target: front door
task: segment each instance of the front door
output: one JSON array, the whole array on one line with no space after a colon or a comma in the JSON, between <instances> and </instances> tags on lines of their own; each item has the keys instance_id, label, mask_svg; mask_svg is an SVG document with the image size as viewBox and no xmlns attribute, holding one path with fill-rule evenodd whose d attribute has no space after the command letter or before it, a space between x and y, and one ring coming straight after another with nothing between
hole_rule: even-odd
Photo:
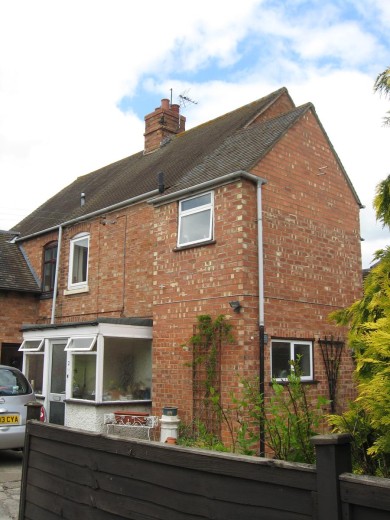
<instances>
[{"instance_id":1,"label":"front door","mask_svg":"<svg viewBox=\"0 0 390 520\"><path fill-rule=\"evenodd\" d=\"M64 425L65 415L65 406L66 372L66 362L67 354L64 349L65 349L66 343L55 342L51 344L51 359L50 370L49 393L49 399L48 414L49 422L61 425Z\"/></svg>"}]
</instances>

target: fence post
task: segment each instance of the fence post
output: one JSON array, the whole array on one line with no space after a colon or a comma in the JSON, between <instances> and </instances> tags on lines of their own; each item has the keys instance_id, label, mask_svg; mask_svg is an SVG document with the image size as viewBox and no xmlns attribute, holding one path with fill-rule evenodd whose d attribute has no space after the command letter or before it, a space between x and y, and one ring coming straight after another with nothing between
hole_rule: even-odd
<instances>
[{"instance_id":1,"label":"fence post","mask_svg":"<svg viewBox=\"0 0 390 520\"><path fill-rule=\"evenodd\" d=\"M351 452L351 436L348 434L331 434L329 435L319 435L312 438L311 440L315 447L316 451L317 485L318 507L318 520L342 520L342 513L340 493L339 474L352 471Z\"/></svg>"},{"instance_id":2,"label":"fence post","mask_svg":"<svg viewBox=\"0 0 390 520\"><path fill-rule=\"evenodd\" d=\"M40 420L40 417L42 405L40 402L36 401L31 401L24 405L25 406L27 407L27 413L26 420Z\"/></svg>"}]
</instances>

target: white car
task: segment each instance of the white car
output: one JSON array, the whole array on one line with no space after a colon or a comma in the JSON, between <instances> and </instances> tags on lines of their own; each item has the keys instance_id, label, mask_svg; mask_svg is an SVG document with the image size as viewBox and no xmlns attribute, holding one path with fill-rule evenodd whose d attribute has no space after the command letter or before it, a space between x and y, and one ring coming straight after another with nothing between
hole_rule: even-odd
<instances>
[{"instance_id":1,"label":"white car","mask_svg":"<svg viewBox=\"0 0 390 520\"><path fill-rule=\"evenodd\" d=\"M15 368L8 366L0 365L0 449L21 449L24 447L26 422L27 416L27 403L36 401L34 392L30 384L22 372ZM43 406L40 412L42 419L43 415Z\"/></svg>"}]
</instances>

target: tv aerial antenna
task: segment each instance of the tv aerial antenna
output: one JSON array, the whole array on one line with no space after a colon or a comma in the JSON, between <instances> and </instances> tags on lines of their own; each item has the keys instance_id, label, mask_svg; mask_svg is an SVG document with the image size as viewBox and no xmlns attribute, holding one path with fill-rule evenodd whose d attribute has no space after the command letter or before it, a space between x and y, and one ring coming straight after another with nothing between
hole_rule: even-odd
<instances>
[{"instance_id":1,"label":"tv aerial antenna","mask_svg":"<svg viewBox=\"0 0 390 520\"><path fill-rule=\"evenodd\" d=\"M192 99L188 96L189 89L178 95L179 99L179 101L180 107L184 107L184 108L189 104L198 104L198 102Z\"/></svg>"}]
</instances>

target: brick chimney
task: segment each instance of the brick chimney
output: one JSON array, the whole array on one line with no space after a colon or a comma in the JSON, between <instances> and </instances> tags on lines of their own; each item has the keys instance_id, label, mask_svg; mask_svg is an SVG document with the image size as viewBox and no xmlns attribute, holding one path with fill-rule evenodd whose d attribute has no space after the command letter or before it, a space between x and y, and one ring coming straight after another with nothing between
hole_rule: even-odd
<instances>
[{"instance_id":1,"label":"brick chimney","mask_svg":"<svg viewBox=\"0 0 390 520\"><path fill-rule=\"evenodd\" d=\"M179 109L179 105L170 103L168 99L161 99L161 106L156 108L153 112L145 116L145 131L144 135L145 139L144 153L146 154L154 151L164 144L169 137L185 131L185 124L186 118L180 115Z\"/></svg>"}]
</instances>

